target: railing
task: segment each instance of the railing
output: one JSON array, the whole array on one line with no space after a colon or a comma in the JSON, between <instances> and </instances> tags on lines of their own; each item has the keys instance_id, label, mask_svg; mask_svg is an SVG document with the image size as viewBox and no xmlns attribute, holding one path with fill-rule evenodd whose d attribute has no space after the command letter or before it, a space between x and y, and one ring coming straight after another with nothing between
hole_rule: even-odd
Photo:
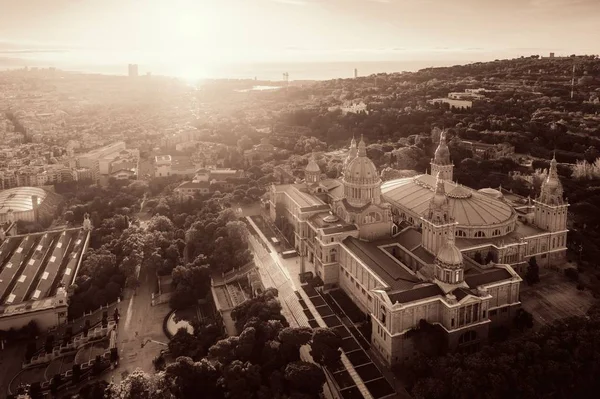
<instances>
[{"instance_id":1,"label":"railing","mask_svg":"<svg viewBox=\"0 0 600 399\"><path fill-rule=\"evenodd\" d=\"M51 352L43 352L39 355L35 355L28 361L23 362L22 368L27 368L42 364L48 363L56 359L65 355L76 351L87 343L103 339L107 336L112 329L116 326L116 322L112 320L108 322L107 327L97 327L88 332L87 336L83 336L83 332L74 337L71 342L67 343L67 344L55 346Z\"/></svg>"}]
</instances>

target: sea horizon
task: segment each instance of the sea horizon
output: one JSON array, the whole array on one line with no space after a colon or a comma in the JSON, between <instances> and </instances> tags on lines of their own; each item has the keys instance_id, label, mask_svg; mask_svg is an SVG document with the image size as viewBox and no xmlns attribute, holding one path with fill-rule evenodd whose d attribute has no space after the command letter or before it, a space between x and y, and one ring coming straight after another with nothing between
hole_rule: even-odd
<instances>
[{"instance_id":1,"label":"sea horizon","mask_svg":"<svg viewBox=\"0 0 600 399\"><path fill-rule=\"evenodd\" d=\"M259 81L283 81L283 74L287 73L290 81L317 80L327 80L345 78L353 78L355 68L359 77L382 73L412 72L431 67L445 67L476 62L483 62L488 60L475 59L471 60L465 59L425 59L421 60L337 61L263 62L225 64L215 67L207 68L203 65L185 65L184 69L180 64L154 63L137 63L140 76L148 73L152 75L172 77L187 80L255 79ZM92 63L60 61L50 62L42 59L32 58L0 57L0 70L22 69L26 67L33 68L48 68L52 67L69 72L123 76L128 75L128 63Z\"/></svg>"}]
</instances>

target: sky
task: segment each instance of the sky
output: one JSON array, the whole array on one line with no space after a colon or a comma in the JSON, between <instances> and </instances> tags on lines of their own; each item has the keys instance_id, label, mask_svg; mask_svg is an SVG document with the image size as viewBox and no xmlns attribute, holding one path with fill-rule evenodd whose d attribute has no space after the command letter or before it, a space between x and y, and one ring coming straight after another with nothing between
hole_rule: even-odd
<instances>
[{"instance_id":1,"label":"sky","mask_svg":"<svg viewBox=\"0 0 600 399\"><path fill-rule=\"evenodd\" d=\"M84 59L96 62L119 62L139 60L143 62L200 62L212 65L243 62L392 61L420 58L480 60L553 52L560 54L600 54L600 0L0 0L0 57L12 56L45 58Z\"/></svg>"}]
</instances>

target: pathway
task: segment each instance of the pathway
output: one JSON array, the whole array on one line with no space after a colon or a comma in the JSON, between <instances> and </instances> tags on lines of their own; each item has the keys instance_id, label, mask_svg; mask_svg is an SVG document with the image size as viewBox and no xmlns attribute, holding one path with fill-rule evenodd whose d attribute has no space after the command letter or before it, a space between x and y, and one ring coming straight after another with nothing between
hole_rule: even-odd
<instances>
[{"instance_id":1,"label":"pathway","mask_svg":"<svg viewBox=\"0 0 600 399\"><path fill-rule=\"evenodd\" d=\"M309 308L317 321L320 327L328 327L322 319L314 307L311 308L312 304L302 289L296 289L295 286L300 287L297 273L291 274L282 264L276 250L252 220L248 217L248 221L258 234L259 240L251 234L249 240L254 252L259 270L264 283L268 286L270 281L272 287L278 288L280 301L282 304L282 313L289 322L291 326L303 326L310 327L307 317L299 300L301 297L308 305L310 302ZM352 379L365 399L373 399L360 377L356 373L350 361L342 353L342 362L349 372ZM308 353L303 351L302 355L310 357ZM265 250L264 243L270 251ZM312 361L312 358L308 359L304 358L304 360ZM294 259L292 265L296 264Z\"/></svg>"}]
</instances>

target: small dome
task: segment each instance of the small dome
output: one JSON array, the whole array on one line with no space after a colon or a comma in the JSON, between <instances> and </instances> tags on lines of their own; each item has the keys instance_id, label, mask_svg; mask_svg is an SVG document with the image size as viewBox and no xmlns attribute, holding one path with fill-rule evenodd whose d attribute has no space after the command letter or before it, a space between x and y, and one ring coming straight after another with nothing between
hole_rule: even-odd
<instances>
[{"instance_id":1,"label":"small dome","mask_svg":"<svg viewBox=\"0 0 600 399\"><path fill-rule=\"evenodd\" d=\"M323 220L324 222L329 223L333 223L338 221L340 219L337 216L333 215L329 215L323 218Z\"/></svg>"},{"instance_id":2,"label":"small dome","mask_svg":"<svg viewBox=\"0 0 600 399\"><path fill-rule=\"evenodd\" d=\"M491 188L484 188L477 191L497 199L501 199L504 197L502 193L498 190Z\"/></svg>"},{"instance_id":3,"label":"small dome","mask_svg":"<svg viewBox=\"0 0 600 399\"><path fill-rule=\"evenodd\" d=\"M449 239L442 247L437 254L436 261L446 266L462 266L463 262L463 258L462 254L458 248L454 244L453 240Z\"/></svg>"},{"instance_id":4,"label":"small dome","mask_svg":"<svg viewBox=\"0 0 600 399\"><path fill-rule=\"evenodd\" d=\"M320 168L317 163L313 155L309 161L305 169L306 172L319 173L321 172Z\"/></svg>"}]
</instances>

